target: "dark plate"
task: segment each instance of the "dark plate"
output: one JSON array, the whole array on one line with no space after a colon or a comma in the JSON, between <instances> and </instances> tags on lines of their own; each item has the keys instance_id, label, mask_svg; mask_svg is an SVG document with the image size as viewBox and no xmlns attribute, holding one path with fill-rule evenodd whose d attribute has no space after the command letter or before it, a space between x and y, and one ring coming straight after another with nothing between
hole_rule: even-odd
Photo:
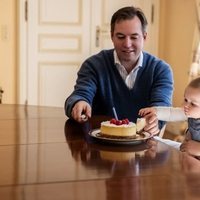
<instances>
[{"instance_id":1,"label":"dark plate","mask_svg":"<svg viewBox=\"0 0 200 200\"><path fill-rule=\"evenodd\" d=\"M141 144L141 143L146 141L146 140L151 138L152 136L151 134L147 132L143 132L135 138L111 138L103 136L100 133L100 129L95 129L93 130L92 130L88 133L91 137L100 141L103 142L115 144Z\"/></svg>"}]
</instances>

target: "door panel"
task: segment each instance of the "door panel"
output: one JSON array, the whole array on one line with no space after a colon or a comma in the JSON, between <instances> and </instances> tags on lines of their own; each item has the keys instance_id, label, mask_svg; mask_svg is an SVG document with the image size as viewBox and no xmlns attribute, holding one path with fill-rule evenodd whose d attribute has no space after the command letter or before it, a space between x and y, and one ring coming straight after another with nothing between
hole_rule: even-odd
<instances>
[{"instance_id":1,"label":"door panel","mask_svg":"<svg viewBox=\"0 0 200 200\"><path fill-rule=\"evenodd\" d=\"M89 55L89 50L88 41L84 38L88 38L89 32L89 25L88 21L89 17L89 0L84 0L84 5L82 0L37 0L37 1L28 1L29 12L28 27L28 43L30 44L28 47L28 87L27 94L28 104L35 105L39 104L40 105L63 107L65 99L72 91L75 81L77 72L83 59Z\"/></svg>"},{"instance_id":2,"label":"door panel","mask_svg":"<svg viewBox=\"0 0 200 200\"><path fill-rule=\"evenodd\" d=\"M59 106L63 107L64 106L64 102L63 102L66 98L71 92L76 80L78 68L79 64L77 63L41 63L39 67L40 71L39 72L39 91L38 91L40 95L39 98L39 102L45 102L45 105L55 106Z\"/></svg>"}]
</instances>

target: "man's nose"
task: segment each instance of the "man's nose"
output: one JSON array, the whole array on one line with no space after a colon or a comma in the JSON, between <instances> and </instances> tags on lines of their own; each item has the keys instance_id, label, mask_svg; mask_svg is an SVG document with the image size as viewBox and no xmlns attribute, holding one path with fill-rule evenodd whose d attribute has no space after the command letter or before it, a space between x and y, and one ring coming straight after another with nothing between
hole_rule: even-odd
<instances>
[{"instance_id":1,"label":"man's nose","mask_svg":"<svg viewBox=\"0 0 200 200\"><path fill-rule=\"evenodd\" d=\"M124 46L129 47L132 45L132 41L130 37L126 37L124 41Z\"/></svg>"}]
</instances>

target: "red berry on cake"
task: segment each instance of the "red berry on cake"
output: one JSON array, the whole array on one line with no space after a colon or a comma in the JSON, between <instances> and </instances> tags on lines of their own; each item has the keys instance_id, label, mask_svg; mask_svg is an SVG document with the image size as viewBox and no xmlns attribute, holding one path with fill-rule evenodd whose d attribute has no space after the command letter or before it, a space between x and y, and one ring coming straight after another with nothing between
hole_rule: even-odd
<instances>
[{"instance_id":1,"label":"red berry on cake","mask_svg":"<svg viewBox=\"0 0 200 200\"><path fill-rule=\"evenodd\" d=\"M126 120L123 119L122 122L122 124L127 124Z\"/></svg>"},{"instance_id":2,"label":"red berry on cake","mask_svg":"<svg viewBox=\"0 0 200 200\"><path fill-rule=\"evenodd\" d=\"M125 120L127 125L128 123L129 125L129 121L127 117Z\"/></svg>"},{"instance_id":3,"label":"red berry on cake","mask_svg":"<svg viewBox=\"0 0 200 200\"><path fill-rule=\"evenodd\" d=\"M116 123L116 125L122 125L123 124L122 120L117 120Z\"/></svg>"},{"instance_id":4,"label":"red berry on cake","mask_svg":"<svg viewBox=\"0 0 200 200\"><path fill-rule=\"evenodd\" d=\"M118 120L114 118L113 117L110 121L110 124L120 125L127 124L128 125L129 124L129 120L126 118L127 119Z\"/></svg>"},{"instance_id":5,"label":"red berry on cake","mask_svg":"<svg viewBox=\"0 0 200 200\"><path fill-rule=\"evenodd\" d=\"M114 118L113 117L110 121L111 124L116 124L117 120Z\"/></svg>"}]
</instances>

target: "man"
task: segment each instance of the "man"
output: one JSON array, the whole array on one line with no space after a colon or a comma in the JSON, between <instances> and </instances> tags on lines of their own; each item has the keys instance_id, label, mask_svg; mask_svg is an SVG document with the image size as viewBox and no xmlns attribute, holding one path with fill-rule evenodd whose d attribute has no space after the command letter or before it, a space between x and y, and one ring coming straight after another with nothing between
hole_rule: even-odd
<instances>
[{"instance_id":1,"label":"man","mask_svg":"<svg viewBox=\"0 0 200 200\"><path fill-rule=\"evenodd\" d=\"M139 8L131 7L125 7L120 9L112 16L111 23L111 38L115 49L103 50L97 54L90 57L83 63L79 72L78 73L78 78L73 92L67 99L65 103L65 110L67 116L79 122L83 122L84 121L93 114L98 115L104 115L113 116L113 107L115 109L119 119L127 118L130 120L135 122L138 116L138 112L141 108L151 106L170 106L171 104L173 88L173 78L172 71L169 65L163 61L147 53L142 51L147 35L146 29L147 27L147 21L145 15ZM162 124L158 124L157 118L152 116L149 120L145 130L153 134L158 134Z\"/></svg>"}]
</instances>

